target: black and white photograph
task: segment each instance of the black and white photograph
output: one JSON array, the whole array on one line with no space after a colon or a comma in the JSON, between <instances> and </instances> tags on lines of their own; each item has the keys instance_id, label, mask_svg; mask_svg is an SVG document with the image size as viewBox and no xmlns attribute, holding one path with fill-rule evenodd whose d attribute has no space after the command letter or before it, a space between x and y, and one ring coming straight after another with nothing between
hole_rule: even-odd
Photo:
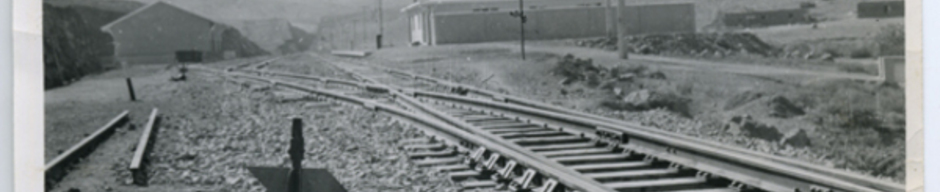
<instances>
[{"instance_id":1,"label":"black and white photograph","mask_svg":"<svg viewBox=\"0 0 940 192\"><path fill-rule=\"evenodd\" d=\"M43 155L42 189L52 192L456 192L461 191L534 192L909 192L910 173L911 89L922 91L909 80L924 59L911 57L904 0L41 0L42 93L40 99L42 145L27 149Z\"/></svg>"}]
</instances>

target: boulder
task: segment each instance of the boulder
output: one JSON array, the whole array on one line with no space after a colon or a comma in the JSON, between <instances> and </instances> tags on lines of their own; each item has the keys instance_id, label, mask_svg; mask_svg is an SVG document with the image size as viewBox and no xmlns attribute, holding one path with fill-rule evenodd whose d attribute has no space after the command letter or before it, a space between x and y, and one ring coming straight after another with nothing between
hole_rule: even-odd
<instances>
[{"instance_id":1,"label":"boulder","mask_svg":"<svg viewBox=\"0 0 940 192\"><path fill-rule=\"evenodd\" d=\"M789 145L796 148L799 148L811 146L811 141L807 133L804 129L793 129L785 134L780 140L780 145Z\"/></svg>"},{"instance_id":2,"label":"boulder","mask_svg":"<svg viewBox=\"0 0 940 192\"><path fill-rule=\"evenodd\" d=\"M656 72L653 72L646 74L646 77L652 79L666 79L666 78L665 74L659 71L654 71Z\"/></svg>"},{"instance_id":3,"label":"boulder","mask_svg":"<svg viewBox=\"0 0 940 192\"><path fill-rule=\"evenodd\" d=\"M636 106L648 105L651 101L650 99L651 95L651 91L646 89L641 90L632 92L625 96L624 96L622 100L627 103Z\"/></svg>"},{"instance_id":4,"label":"boulder","mask_svg":"<svg viewBox=\"0 0 940 192\"><path fill-rule=\"evenodd\" d=\"M617 80L622 81L632 81L635 77L636 75L632 73L624 73L626 74L622 74L618 75Z\"/></svg>"},{"instance_id":5,"label":"boulder","mask_svg":"<svg viewBox=\"0 0 940 192\"><path fill-rule=\"evenodd\" d=\"M725 127L726 131L734 135L739 135L757 139L760 139L768 141L780 141L784 136L776 127L762 123L758 122L753 119L748 115L742 116L736 116L731 118L728 122Z\"/></svg>"},{"instance_id":6,"label":"boulder","mask_svg":"<svg viewBox=\"0 0 940 192\"><path fill-rule=\"evenodd\" d=\"M804 115L805 111L801 107L797 106L784 97L780 96L777 96L768 101L768 105L771 109L770 116L774 117L783 118L787 118Z\"/></svg>"}]
</instances>

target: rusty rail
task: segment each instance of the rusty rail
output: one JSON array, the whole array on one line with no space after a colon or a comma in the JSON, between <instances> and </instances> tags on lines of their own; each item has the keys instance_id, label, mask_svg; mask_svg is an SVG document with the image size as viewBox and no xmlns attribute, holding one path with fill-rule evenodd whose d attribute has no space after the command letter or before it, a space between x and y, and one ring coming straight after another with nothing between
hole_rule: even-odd
<instances>
[{"instance_id":1,"label":"rusty rail","mask_svg":"<svg viewBox=\"0 0 940 192\"><path fill-rule=\"evenodd\" d=\"M45 166L45 175L46 189L51 189L51 186L61 180L67 173L69 168L81 159L85 157L93 151L102 142L106 140L113 134L115 129L129 120L128 112L126 110L120 113L106 124L90 135L86 137L76 144L49 162Z\"/></svg>"},{"instance_id":2,"label":"rusty rail","mask_svg":"<svg viewBox=\"0 0 940 192\"><path fill-rule=\"evenodd\" d=\"M133 183L139 185L147 185L148 178L147 171L149 155L153 147L157 133L159 129L158 125L159 118L158 113L159 109L154 108L151 113L148 121L144 128L143 132L136 146L136 149L128 169L132 172Z\"/></svg>"}]
</instances>

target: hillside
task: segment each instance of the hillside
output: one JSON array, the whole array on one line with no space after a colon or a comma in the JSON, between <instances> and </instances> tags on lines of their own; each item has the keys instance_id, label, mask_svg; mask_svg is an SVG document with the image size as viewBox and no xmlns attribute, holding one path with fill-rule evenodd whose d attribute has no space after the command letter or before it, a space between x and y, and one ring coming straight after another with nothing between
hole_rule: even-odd
<instances>
[{"instance_id":1,"label":"hillside","mask_svg":"<svg viewBox=\"0 0 940 192\"><path fill-rule=\"evenodd\" d=\"M378 17L372 14L350 13L351 14L334 15L322 18L317 33L322 35L325 39L321 44L322 49L374 49L376 45L375 41L376 35L379 31ZM407 46L409 41L408 30L409 25L405 15L396 9L388 8L383 11L384 28L383 43L384 47Z\"/></svg>"},{"instance_id":2,"label":"hillside","mask_svg":"<svg viewBox=\"0 0 940 192\"><path fill-rule=\"evenodd\" d=\"M43 42L44 48L45 88L51 88L67 84L87 74L103 71L112 66L102 65L110 62L113 51L111 36L99 30L99 27L125 14L124 12L104 10L78 5L68 5L62 7L44 4L43 9L43 27L44 33Z\"/></svg>"},{"instance_id":3,"label":"hillside","mask_svg":"<svg viewBox=\"0 0 940 192\"><path fill-rule=\"evenodd\" d=\"M102 10L109 11L120 12L124 13L129 12L146 5L140 2L127 0L43 0L44 4L61 7L70 6L79 6L95 8Z\"/></svg>"}]
</instances>

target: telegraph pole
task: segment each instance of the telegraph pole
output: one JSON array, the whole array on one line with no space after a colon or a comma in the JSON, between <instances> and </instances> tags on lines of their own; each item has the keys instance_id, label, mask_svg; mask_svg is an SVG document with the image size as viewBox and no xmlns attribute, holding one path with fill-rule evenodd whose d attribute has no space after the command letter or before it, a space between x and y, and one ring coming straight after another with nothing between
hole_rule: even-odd
<instances>
[{"instance_id":1,"label":"telegraph pole","mask_svg":"<svg viewBox=\"0 0 940 192\"><path fill-rule=\"evenodd\" d=\"M625 26L623 19L623 12L625 8L625 0L619 0L618 2L619 4L617 8L616 19L617 38L618 52L620 59L628 59L626 48L625 39L624 39L626 31L624 28Z\"/></svg>"},{"instance_id":2,"label":"telegraph pole","mask_svg":"<svg viewBox=\"0 0 940 192\"><path fill-rule=\"evenodd\" d=\"M611 39L616 36L615 35L613 28L614 28L614 19L612 15L612 0L607 0L606 3L606 10L605 8L606 14L606 30L608 38Z\"/></svg>"},{"instance_id":3,"label":"telegraph pole","mask_svg":"<svg viewBox=\"0 0 940 192\"><path fill-rule=\"evenodd\" d=\"M521 40L520 38L521 46L521 51L522 59L525 60L525 29L524 25L526 22L527 18L525 14L524 13L524 9L523 0L519 0L519 10L510 12L511 16L520 18L520 32Z\"/></svg>"},{"instance_id":4,"label":"telegraph pole","mask_svg":"<svg viewBox=\"0 0 940 192\"><path fill-rule=\"evenodd\" d=\"M355 39L356 38L355 31L356 33L355 26L355 20L354 20L346 25L350 27L346 28L349 29L349 33L346 35L349 39L350 46L350 50L352 50L354 49Z\"/></svg>"},{"instance_id":5,"label":"telegraph pole","mask_svg":"<svg viewBox=\"0 0 940 192\"><path fill-rule=\"evenodd\" d=\"M382 0L377 0L378 2L378 7L377 5L378 13L379 31L376 37L376 41L377 49L381 49L382 47L382 41L384 30L384 24Z\"/></svg>"}]
</instances>

